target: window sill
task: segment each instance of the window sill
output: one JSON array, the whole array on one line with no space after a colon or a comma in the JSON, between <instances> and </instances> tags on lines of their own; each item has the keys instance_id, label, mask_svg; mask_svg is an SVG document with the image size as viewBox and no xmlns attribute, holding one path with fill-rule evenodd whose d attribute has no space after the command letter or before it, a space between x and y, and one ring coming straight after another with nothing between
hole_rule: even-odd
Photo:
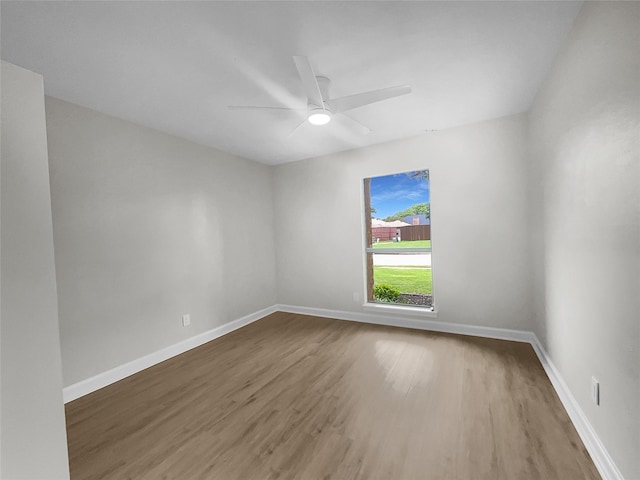
<instances>
[{"instance_id":1,"label":"window sill","mask_svg":"<svg viewBox=\"0 0 640 480\"><path fill-rule=\"evenodd\" d=\"M395 315L403 315L415 317L438 318L438 313L435 307L433 310L423 307L416 307L387 304L373 303L366 303L362 305L364 311L379 313L392 313Z\"/></svg>"}]
</instances>

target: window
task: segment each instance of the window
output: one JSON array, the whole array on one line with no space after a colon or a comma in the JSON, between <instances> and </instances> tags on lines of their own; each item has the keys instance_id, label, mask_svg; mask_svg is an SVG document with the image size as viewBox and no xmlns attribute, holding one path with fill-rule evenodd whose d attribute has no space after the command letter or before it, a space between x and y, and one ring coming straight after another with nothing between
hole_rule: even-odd
<instances>
[{"instance_id":1,"label":"window","mask_svg":"<svg viewBox=\"0 0 640 480\"><path fill-rule=\"evenodd\" d=\"M433 300L431 252L430 179L428 170L418 170L402 173L364 179L364 196L366 227L367 299L369 303L378 303L417 307L433 310Z\"/></svg>"}]
</instances>

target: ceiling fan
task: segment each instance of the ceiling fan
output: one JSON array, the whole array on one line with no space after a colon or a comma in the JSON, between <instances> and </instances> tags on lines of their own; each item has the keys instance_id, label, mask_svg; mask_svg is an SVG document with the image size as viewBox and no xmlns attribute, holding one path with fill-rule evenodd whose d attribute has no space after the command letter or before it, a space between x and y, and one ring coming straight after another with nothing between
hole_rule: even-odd
<instances>
[{"instance_id":1,"label":"ceiling fan","mask_svg":"<svg viewBox=\"0 0 640 480\"><path fill-rule=\"evenodd\" d=\"M331 81L327 77L317 76L314 72L308 57L304 56L293 56L294 61L307 97L307 118L292 131L291 134L307 121L313 125L324 125L330 122L334 114L342 114L347 118L357 123L354 119L343 114L345 112L360 107L395 97L411 93L411 85L404 85L391 87L335 98L329 98L329 89ZM262 106L229 106L228 108L234 110L244 109L299 110L294 108ZM361 124L368 132L371 129Z\"/></svg>"}]
</instances>

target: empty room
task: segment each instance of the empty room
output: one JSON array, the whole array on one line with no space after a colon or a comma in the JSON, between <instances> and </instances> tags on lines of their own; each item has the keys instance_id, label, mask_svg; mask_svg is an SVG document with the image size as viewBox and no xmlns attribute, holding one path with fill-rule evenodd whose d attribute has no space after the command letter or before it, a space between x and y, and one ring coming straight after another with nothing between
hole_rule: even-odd
<instances>
[{"instance_id":1,"label":"empty room","mask_svg":"<svg viewBox=\"0 0 640 480\"><path fill-rule=\"evenodd\" d=\"M640 480L640 2L525 1L417 2L391 1L1 1L1 172L0 477L4 480L157 479Z\"/></svg>"}]
</instances>

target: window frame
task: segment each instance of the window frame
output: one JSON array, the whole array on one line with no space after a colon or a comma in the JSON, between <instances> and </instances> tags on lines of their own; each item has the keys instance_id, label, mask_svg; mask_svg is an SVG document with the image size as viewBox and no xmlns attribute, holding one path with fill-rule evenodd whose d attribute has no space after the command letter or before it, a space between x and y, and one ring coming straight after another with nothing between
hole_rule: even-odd
<instances>
[{"instance_id":1,"label":"window frame","mask_svg":"<svg viewBox=\"0 0 640 480\"><path fill-rule=\"evenodd\" d=\"M386 247L382 249L374 247L371 220L371 180L377 177L391 175L395 175L393 172L385 175L372 176L363 178L361 183L362 189L363 207L360 211L364 213L364 246L363 250L364 262L365 292L363 308L373 311L391 311L395 313L403 313L415 316L437 317L437 311L435 301L435 289L433 283L433 234L432 224L430 221L431 231L431 247L416 247L400 248ZM376 302L373 292L374 286L373 255L378 254L415 254L430 253L431 257L432 287L431 292L432 302L430 306L422 306L409 304ZM404 174L411 171L400 172L395 174ZM431 198L429 204L431 205Z\"/></svg>"}]
</instances>

